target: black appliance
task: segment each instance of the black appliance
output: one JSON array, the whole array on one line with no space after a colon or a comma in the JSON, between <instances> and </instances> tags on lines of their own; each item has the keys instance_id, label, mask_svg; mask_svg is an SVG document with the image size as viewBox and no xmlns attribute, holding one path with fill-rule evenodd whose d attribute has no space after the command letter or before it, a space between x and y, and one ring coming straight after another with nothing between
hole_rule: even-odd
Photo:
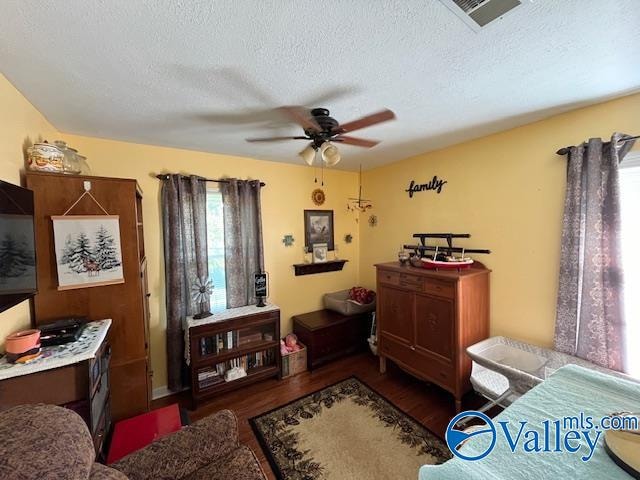
<instances>
[{"instance_id":1,"label":"black appliance","mask_svg":"<svg viewBox=\"0 0 640 480\"><path fill-rule=\"evenodd\" d=\"M83 317L78 318L71 318L61 319L49 324L42 325L38 327L41 332L41 336L40 339L42 347L60 345L78 340L88 320Z\"/></svg>"}]
</instances>

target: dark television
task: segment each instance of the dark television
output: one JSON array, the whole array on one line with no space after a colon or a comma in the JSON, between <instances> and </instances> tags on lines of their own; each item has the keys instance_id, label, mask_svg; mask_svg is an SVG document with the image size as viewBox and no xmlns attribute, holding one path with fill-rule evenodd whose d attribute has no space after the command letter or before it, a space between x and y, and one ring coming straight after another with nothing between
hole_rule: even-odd
<instances>
[{"instance_id":1,"label":"dark television","mask_svg":"<svg viewBox=\"0 0 640 480\"><path fill-rule=\"evenodd\" d=\"M0 180L0 312L5 310L33 296L37 292L34 223L34 207L33 192L29 190Z\"/></svg>"}]
</instances>

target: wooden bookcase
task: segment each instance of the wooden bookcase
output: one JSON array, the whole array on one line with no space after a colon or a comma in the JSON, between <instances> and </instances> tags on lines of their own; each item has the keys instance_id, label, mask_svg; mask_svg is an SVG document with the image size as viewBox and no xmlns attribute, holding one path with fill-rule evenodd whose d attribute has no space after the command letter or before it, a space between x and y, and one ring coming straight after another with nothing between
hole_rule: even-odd
<instances>
[{"instance_id":1,"label":"wooden bookcase","mask_svg":"<svg viewBox=\"0 0 640 480\"><path fill-rule=\"evenodd\" d=\"M230 310L199 321L188 319L186 327L189 331L189 351L192 401L194 408L202 401L223 392L236 389L267 378L279 377L281 360L279 349L280 345L280 310L271 306L265 311L253 306ZM234 366L242 366L248 376L229 381L224 381L224 371Z\"/></svg>"}]
</instances>

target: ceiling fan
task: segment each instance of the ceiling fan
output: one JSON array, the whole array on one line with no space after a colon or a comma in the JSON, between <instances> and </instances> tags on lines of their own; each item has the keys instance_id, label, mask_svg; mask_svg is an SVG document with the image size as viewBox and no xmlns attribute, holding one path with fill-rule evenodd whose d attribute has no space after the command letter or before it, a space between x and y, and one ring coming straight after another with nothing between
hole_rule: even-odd
<instances>
[{"instance_id":1,"label":"ceiling fan","mask_svg":"<svg viewBox=\"0 0 640 480\"><path fill-rule=\"evenodd\" d=\"M350 122L342 124L330 116L329 110L324 108L314 108L310 110L300 106L284 106L277 109L291 120L301 126L304 131L304 136L293 136L258 138L247 138L247 142L267 142L293 140L310 140L309 144L299 154L307 164L312 165L318 152L320 152L322 160L327 166L334 166L341 160L340 154L333 142L337 142L367 148L373 147L379 143L378 141L349 136L344 134L394 119L395 115L391 110L385 109Z\"/></svg>"}]
</instances>

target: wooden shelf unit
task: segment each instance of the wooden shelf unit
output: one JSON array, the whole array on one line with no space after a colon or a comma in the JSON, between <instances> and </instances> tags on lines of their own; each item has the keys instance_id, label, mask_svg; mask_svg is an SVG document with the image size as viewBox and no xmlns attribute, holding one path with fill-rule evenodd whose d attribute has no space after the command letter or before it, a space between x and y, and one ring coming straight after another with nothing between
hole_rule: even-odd
<instances>
[{"instance_id":1,"label":"wooden shelf unit","mask_svg":"<svg viewBox=\"0 0 640 480\"><path fill-rule=\"evenodd\" d=\"M34 328L65 317L85 317L89 320L113 319L108 338L113 351L110 366L111 406L115 421L148 412L151 399L150 333L149 297L147 263L145 256L143 221L143 194L136 180L92 176L66 175L31 171L26 173L25 186L34 191L35 207L35 227L37 256L38 294L32 299L32 321ZM124 283L67 290L59 290L51 215L62 215L83 194L85 181L91 182L91 194L110 215L119 215L119 222ZM71 211L69 215L103 215L101 208L86 195Z\"/></svg>"},{"instance_id":2,"label":"wooden shelf unit","mask_svg":"<svg viewBox=\"0 0 640 480\"><path fill-rule=\"evenodd\" d=\"M257 312L217 321L214 316L211 322L189 327L189 338L192 406L196 409L200 402L226 391L233 390L258 381L273 377L279 377L281 369L280 343L280 310L273 310L265 312ZM216 370L218 364L224 364L228 368L228 363L236 359L246 359L246 370L248 376L226 382L223 375L218 374L208 378L215 378L214 383L199 379L199 374ZM226 337L229 332L236 332L237 347L217 349L216 336ZM250 335L262 337L243 343L243 339ZM212 352L207 351L213 346ZM248 366L251 360L252 366Z\"/></svg>"},{"instance_id":3,"label":"wooden shelf unit","mask_svg":"<svg viewBox=\"0 0 640 480\"><path fill-rule=\"evenodd\" d=\"M316 263L309 263L295 264L293 265L296 276L306 275L329 272L334 271L339 271L343 269L344 265L348 260L331 260L326 262Z\"/></svg>"}]
</instances>

